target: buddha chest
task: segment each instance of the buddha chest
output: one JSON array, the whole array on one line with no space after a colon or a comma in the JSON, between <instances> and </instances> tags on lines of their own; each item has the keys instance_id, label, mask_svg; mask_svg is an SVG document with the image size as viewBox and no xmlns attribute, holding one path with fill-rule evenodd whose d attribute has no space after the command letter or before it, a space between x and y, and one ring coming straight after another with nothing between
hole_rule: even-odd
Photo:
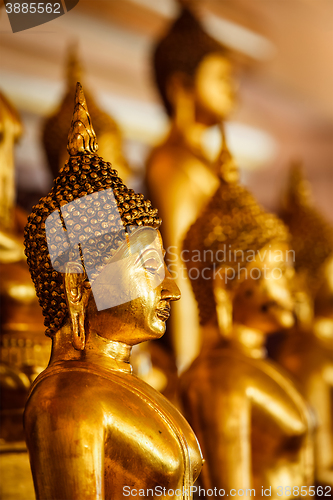
<instances>
[{"instance_id":1,"label":"buddha chest","mask_svg":"<svg viewBox=\"0 0 333 500\"><path fill-rule=\"evenodd\" d=\"M200 473L202 461L201 452L193 431L179 412L158 392L130 373L104 369L98 373L98 366L87 367L81 362L70 362L70 369L58 369L37 383L28 403L25 420L29 435L28 442L32 468L40 498L67 498L65 492L69 482L74 481L70 491L80 492L76 487L81 475L89 484L89 489L96 492L96 498L108 500L139 495L139 489L152 498L161 498L162 489L178 491L173 498L182 498L183 487L191 486ZM49 484L45 485L41 477L45 468L51 476ZM45 457L50 454L51 464L45 464ZM68 465L63 466L62 456ZM65 489L59 488L62 480ZM53 431L48 438L49 429Z\"/></svg>"}]
</instances>

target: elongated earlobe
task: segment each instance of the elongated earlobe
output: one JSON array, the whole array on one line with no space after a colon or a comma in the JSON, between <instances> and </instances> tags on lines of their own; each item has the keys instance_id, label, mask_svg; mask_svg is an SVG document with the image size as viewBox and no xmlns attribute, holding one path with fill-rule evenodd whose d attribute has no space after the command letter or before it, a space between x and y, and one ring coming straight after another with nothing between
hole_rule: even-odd
<instances>
[{"instance_id":1,"label":"elongated earlobe","mask_svg":"<svg viewBox=\"0 0 333 500\"><path fill-rule=\"evenodd\" d=\"M178 129L184 132L195 122L195 105L190 90L190 84L187 80L186 76L180 73L176 73L171 78L168 84L167 89L168 97L174 108L174 119Z\"/></svg>"},{"instance_id":2,"label":"elongated earlobe","mask_svg":"<svg viewBox=\"0 0 333 500\"><path fill-rule=\"evenodd\" d=\"M73 347L77 350L84 350L85 346L85 330L84 325L86 308L87 306L91 288L86 286L86 275L81 265L77 263L69 262L66 267L65 282L66 299L67 299L72 332L72 339Z\"/></svg>"},{"instance_id":3,"label":"elongated earlobe","mask_svg":"<svg viewBox=\"0 0 333 500\"><path fill-rule=\"evenodd\" d=\"M216 283L214 287L214 294L216 305L216 309L219 328L220 334L225 337L230 337L232 332L232 313L233 315L232 306L232 302L231 298L226 290L222 287L220 283Z\"/></svg>"}]
</instances>

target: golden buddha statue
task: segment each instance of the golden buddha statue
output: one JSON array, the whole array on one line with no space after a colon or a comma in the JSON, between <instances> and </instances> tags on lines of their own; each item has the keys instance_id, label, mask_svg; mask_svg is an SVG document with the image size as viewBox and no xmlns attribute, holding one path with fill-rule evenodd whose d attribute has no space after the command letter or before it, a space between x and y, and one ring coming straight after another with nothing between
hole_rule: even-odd
<instances>
[{"instance_id":1,"label":"golden buddha statue","mask_svg":"<svg viewBox=\"0 0 333 500\"><path fill-rule=\"evenodd\" d=\"M181 377L182 400L186 416L196 432L206 460L202 475L202 481L205 488L236 490L234 498L240 498L248 488L258 498L298 498L307 494L307 487L313 484L313 456L311 416L304 400L293 384L279 367L265 358L265 338L271 333L293 325L292 302L288 284L290 271L288 237L287 229L278 218L264 211L249 192L237 182L237 174L234 161L225 148L221 156L223 160L220 173L220 185L214 195L186 235L183 254L199 308L203 340L203 347L198 357Z\"/></svg>"},{"instance_id":2,"label":"golden buddha statue","mask_svg":"<svg viewBox=\"0 0 333 500\"><path fill-rule=\"evenodd\" d=\"M233 66L227 49L212 38L204 31L199 21L187 6L183 6L180 14L167 33L159 42L155 50L153 62L156 84L170 119L170 131L164 141L153 150L147 164L147 183L153 202L158 208L164 221L163 236L166 245L169 268L182 291L182 307L175 306L171 320L173 341L179 364L182 368L198 354L200 344L198 314L196 305L191 288L186 276L186 269L179 258L181 243L190 225L194 222L200 211L218 187L218 179L215 173L215 163L204 148L204 136L208 129L224 120L235 106L235 92L233 78ZM186 332L191 332L190 338Z\"/></svg>"},{"instance_id":3,"label":"golden buddha statue","mask_svg":"<svg viewBox=\"0 0 333 500\"><path fill-rule=\"evenodd\" d=\"M45 121L43 132L43 142L48 161L54 177L58 176L59 170L68 158L68 154L66 146L69 127L71 122L73 102L75 93L75 86L77 81L82 81L82 69L74 45L69 50L67 65L67 91L57 112ZM171 400L176 402L177 380L177 369L171 356L159 346L152 343L142 344L133 350L132 363L134 372ZM121 179L126 183L130 173L130 169L122 151L122 136L119 127L114 119L99 109L90 93L86 91L85 93L90 112L99 143L99 154L108 161L112 161L112 165L117 171Z\"/></svg>"},{"instance_id":4,"label":"golden buddha statue","mask_svg":"<svg viewBox=\"0 0 333 500\"><path fill-rule=\"evenodd\" d=\"M0 311L0 382L1 414L0 439L7 441L18 441L24 439L22 421L23 412L31 381L40 371L46 367L50 353L50 344L43 334L43 319L33 284L28 270L24 253L22 219L25 226L26 216L20 208L15 205L16 192L15 185L14 145L22 132L22 123L16 110L1 92L0 94L0 253L0 272L1 276L0 289L1 306Z\"/></svg>"},{"instance_id":5,"label":"golden buddha statue","mask_svg":"<svg viewBox=\"0 0 333 500\"><path fill-rule=\"evenodd\" d=\"M57 111L45 121L43 131L43 143L49 165L52 171L53 177L57 177L59 170L68 158L67 145L67 138L72 116L72 105L75 94L75 86L77 81L82 81L82 70L81 65L78 59L76 50L73 45L69 51L67 65L67 88L63 99ZM112 161L114 167L118 172L119 176L126 182L130 172L128 164L123 154L122 145L122 135L118 125L115 120L111 116L100 110L90 92L86 91L86 97L90 112L99 140L99 150L101 155L108 161Z\"/></svg>"},{"instance_id":6,"label":"golden buddha statue","mask_svg":"<svg viewBox=\"0 0 333 500\"><path fill-rule=\"evenodd\" d=\"M52 353L49 367L34 381L24 416L25 428L37 500L110 499L147 495L153 498L192 498L191 486L201 472L202 456L195 435L184 418L166 398L131 373L130 356L132 346L144 341L162 337L170 311L170 302L179 299L180 294L165 265L161 238L158 230L161 220L149 201L125 186L111 165L97 155L98 146L81 85L77 84L74 113L68 141L69 159L59 174L50 193L33 208L25 233L26 252L31 273L45 318L46 334L52 337Z\"/></svg>"},{"instance_id":7,"label":"golden buddha statue","mask_svg":"<svg viewBox=\"0 0 333 500\"><path fill-rule=\"evenodd\" d=\"M304 179L300 166L296 165L292 169L288 188L284 201L282 216L292 235L292 246L295 251L295 266L296 276L294 290L296 301L296 323L291 333L284 336L276 355L276 360L296 378L305 397L315 410L317 417L317 426L315 447L316 479L317 484L333 486L333 423L332 418L333 370L333 230L311 203L309 186Z\"/></svg>"}]
</instances>

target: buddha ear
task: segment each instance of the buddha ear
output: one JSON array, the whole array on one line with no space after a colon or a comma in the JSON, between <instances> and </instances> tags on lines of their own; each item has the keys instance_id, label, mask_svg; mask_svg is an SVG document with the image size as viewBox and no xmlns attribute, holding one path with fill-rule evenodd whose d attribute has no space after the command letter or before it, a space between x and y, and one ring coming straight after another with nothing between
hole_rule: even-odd
<instances>
[{"instance_id":1,"label":"buddha ear","mask_svg":"<svg viewBox=\"0 0 333 500\"><path fill-rule=\"evenodd\" d=\"M77 350L84 350L85 346L85 331L84 324L87 305L91 290L90 283L86 281L86 274L81 264L74 262L70 262L66 264L65 280L65 291L72 331L72 339L73 347Z\"/></svg>"},{"instance_id":2,"label":"buddha ear","mask_svg":"<svg viewBox=\"0 0 333 500\"><path fill-rule=\"evenodd\" d=\"M232 332L233 317L232 296L231 292L227 288L225 284L225 275L224 271L220 271L222 275L222 279L218 277L219 275L215 278L213 284L213 288L216 305L216 310L219 329L221 335L228 338L231 336Z\"/></svg>"},{"instance_id":3,"label":"buddha ear","mask_svg":"<svg viewBox=\"0 0 333 500\"><path fill-rule=\"evenodd\" d=\"M194 121L195 111L195 104L193 98L193 83L190 78L190 77L185 74L180 72L175 72L169 79L166 86L166 91L168 99L172 106L173 110L173 114L181 129Z\"/></svg>"}]
</instances>

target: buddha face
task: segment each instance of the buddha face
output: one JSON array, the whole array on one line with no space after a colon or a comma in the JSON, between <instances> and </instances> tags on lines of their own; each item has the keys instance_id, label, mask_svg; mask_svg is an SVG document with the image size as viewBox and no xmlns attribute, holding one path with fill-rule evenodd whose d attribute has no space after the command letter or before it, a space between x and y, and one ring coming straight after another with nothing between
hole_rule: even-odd
<instances>
[{"instance_id":1,"label":"buddha face","mask_svg":"<svg viewBox=\"0 0 333 500\"><path fill-rule=\"evenodd\" d=\"M291 264L288 260L288 246L284 244L266 246L260 251L254 261L248 264L243 264L243 278L238 286L237 282L232 283L234 288L233 297L233 322L242 325L259 330L266 333L272 333L285 328L290 328L294 324L293 311L293 303L289 287L289 281L293 271Z\"/></svg>"},{"instance_id":2,"label":"buddha face","mask_svg":"<svg viewBox=\"0 0 333 500\"><path fill-rule=\"evenodd\" d=\"M293 314L293 303L290 292L289 281L293 271L291 264L288 260L288 245L275 244L268 246L261 250L256 259L247 266L248 274L246 279L241 283L236 292L233 302L233 309L234 321L253 328L259 329L266 333L273 333L280 329L289 328L293 325L294 321Z\"/></svg>"},{"instance_id":3,"label":"buddha face","mask_svg":"<svg viewBox=\"0 0 333 500\"><path fill-rule=\"evenodd\" d=\"M147 340L161 337L164 333L166 327L165 323L170 314L170 302L180 298L179 289L171 277L164 262L164 252L160 232L148 227L135 231L112 259L111 265L104 268L92 286L92 293L89 300L87 317L91 327L102 337L115 341L119 341L131 345ZM115 301L119 304L113 307L107 307Z\"/></svg>"},{"instance_id":4,"label":"buddha face","mask_svg":"<svg viewBox=\"0 0 333 500\"><path fill-rule=\"evenodd\" d=\"M227 117L233 109L235 105L235 86L233 74L233 67L230 61L222 55L218 53L213 53L206 56L201 62L196 72L194 82L194 96L196 104L196 120L207 125L214 125Z\"/></svg>"}]
</instances>

